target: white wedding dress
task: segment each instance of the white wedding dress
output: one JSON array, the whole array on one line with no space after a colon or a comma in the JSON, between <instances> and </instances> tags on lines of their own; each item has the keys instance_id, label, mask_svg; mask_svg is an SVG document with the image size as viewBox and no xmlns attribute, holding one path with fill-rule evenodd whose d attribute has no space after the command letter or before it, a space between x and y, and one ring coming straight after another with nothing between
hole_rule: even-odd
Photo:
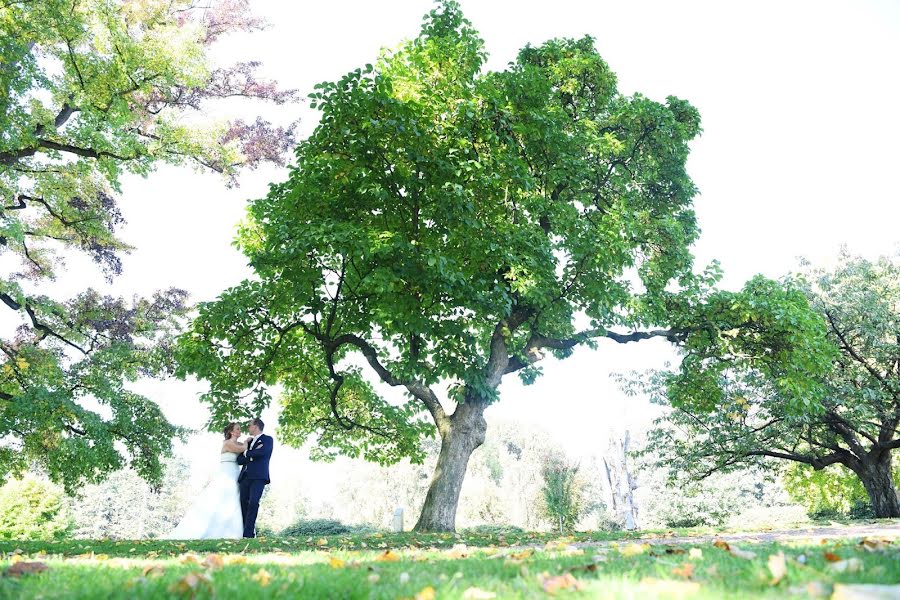
<instances>
[{"instance_id":1,"label":"white wedding dress","mask_svg":"<svg viewBox=\"0 0 900 600\"><path fill-rule=\"evenodd\" d=\"M243 533L243 521L237 479L241 468L236 462L236 453L226 452L221 454L218 469L207 485L199 494L175 529L164 538L169 539L202 539L241 538Z\"/></svg>"}]
</instances>

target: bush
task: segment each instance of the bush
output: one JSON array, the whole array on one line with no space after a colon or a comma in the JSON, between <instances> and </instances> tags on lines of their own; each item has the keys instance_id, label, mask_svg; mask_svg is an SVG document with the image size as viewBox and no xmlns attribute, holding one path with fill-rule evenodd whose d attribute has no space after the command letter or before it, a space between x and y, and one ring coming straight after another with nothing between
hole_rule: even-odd
<instances>
[{"instance_id":1,"label":"bush","mask_svg":"<svg viewBox=\"0 0 900 600\"><path fill-rule=\"evenodd\" d=\"M32 477L27 477L21 480L10 480L0 490L0 539L29 539L52 540L62 538L73 529L73 524L62 489L52 483Z\"/></svg>"},{"instance_id":2,"label":"bush","mask_svg":"<svg viewBox=\"0 0 900 600\"><path fill-rule=\"evenodd\" d=\"M285 537L295 537L328 536L350 534L372 533L376 532L373 528L366 526L347 525L336 520L330 519L317 519L305 520L298 521L282 530L279 535Z\"/></svg>"},{"instance_id":3,"label":"bush","mask_svg":"<svg viewBox=\"0 0 900 600\"><path fill-rule=\"evenodd\" d=\"M827 520L846 518L861 519L872 518L874 514L868 495L858 477L848 469L840 465L833 465L817 471L806 465L793 464L785 469L784 479L786 488L793 499L804 506L812 519ZM900 467L895 467L893 477L896 485L900 485Z\"/></svg>"},{"instance_id":4,"label":"bush","mask_svg":"<svg viewBox=\"0 0 900 600\"><path fill-rule=\"evenodd\" d=\"M463 534L468 534L482 536L519 535L517 534L522 534L526 531L520 527L509 525L480 525L462 529Z\"/></svg>"},{"instance_id":5,"label":"bush","mask_svg":"<svg viewBox=\"0 0 900 600\"><path fill-rule=\"evenodd\" d=\"M541 507L544 516L561 532L573 530L584 510L583 486L578 477L579 467L558 458L552 458L544 466L541 473L543 480L542 490L543 500Z\"/></svg>"}]
</instances>

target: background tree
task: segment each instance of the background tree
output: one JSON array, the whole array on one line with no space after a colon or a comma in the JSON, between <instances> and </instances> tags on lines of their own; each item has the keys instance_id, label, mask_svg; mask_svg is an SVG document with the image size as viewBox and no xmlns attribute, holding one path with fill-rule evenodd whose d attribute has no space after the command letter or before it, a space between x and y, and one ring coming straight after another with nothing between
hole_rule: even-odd
<instances>
[{"instance_id":1,"label":"background tree","mask_svg":"<svg viewBox=\"0 0 900 600\"><path fill-rule=\"evenodd\" d=\"M110 280L121 271L121 256L129 246L115 234L123 219L115 199L123 174L148 175L158 163L190 164L220 172L233 184L239 167L280 160L284 150L293 145L291 131L258 119L201 125L194 114L214 99L240 97L286 102L295 96L253 76L257 63L247 62L217 69L211 66L210 47L227 32L258 30L263 24L247 14L247 0L223 0L200 4L190 0L45 0L0 3L0 250L5 270L0 276L0 299L21 324L13 336L0 340L0 478L24 471L33 460L71 490L84 480L94 480L128 461L143 477L156 482L161 476L160 456L169 452L171 438L177 433L152 401L128 390L124 383L140 376L161 374L170 368L170 339L184 310L185 294L177 289L160 292L148 299L124 300L88 290L67 301L48 297L45 285L61 271L61 257L77 251L90 257Z\"/></svg>"},{"instance_id":2,"label":"background tree","mask_svg":"<svg viewBox=\"0 0 900 600\"><path fill-rule=\"evenodd\" d=\"M769 459L795 461L819 470L832 465L843 465L859 478L878 517L900 517L900 505L892 479L892 453L900 444L900 264L886 257L874 262L842 254L834 270L815 270L788 278L780 285L758 281L740 294L718 293L704 310L709 322L708 335L693 335L679 373L661 373L644 384L655 392L657 400L672 407L659 430L651 435L651 449L674 469L699 479L714 472L748 464L765 464ZM763 316L779 317L788 339L793 336L796 358L788 358L785 345L758 343L757 337L778 328ZM791 363L813 376L804 382L804 374L786 370Z\"/></svg>"},{"instance_id":3,"label":"background tree","mask_svg":"<svg viewBox=\"0 0 900 600\"><path fill-rule=\"evenodd\" d=\"M485 440L484 409L498 399L497 389L503 377L514 373L531 382L541 373L537 364L547 353L564 359L575 347L603 337L621 343L657 336L676 337L669 329L643 330L667 322L667 285L690 285L690 246L698 234L691 202L696 190L685 171L689 141L699 133L699 113L685 101L670 96L664 103L618 93L615 76L596 51L592 38L552 40L538 47L525 47L505 72L483 72L484 45L455 2L447 1L427 16L419 37L335 82L320 84L310 98L323 115L315 131L299 145L289 178L252 204L238 241L257 274L203 307L181 349L183 370L208 379L215 422L259 412L269 401L269 385L283 385L280 437L295 445L316 434L320 448L391 464L404 456L421 460L421 440L437 431L442 448L416 529L452 530L469 455ZM406 401L389 403L362 375L365 364L383 382L407 392ZM440 382L449 385L447 397L439 398ZM616 334L615 326L643 331Z\"/></svg>"},{"instance_id":4,"label":"background tree","mask_svg":"<svg viewBox=\"0 0 900 600\"><path fill-rule=\"evenodd\" d=\"M579 474L579 466L575 463L571 463L563 457L555 456L546 461L541 470L542 484L541 510L545 517L562 533L573 530L585 510L584 483Z\"/></svg>"},{"instance_id":5,"label":"background tree","mask_svg":"<svg viewBox=\"0 0 900 600\"><path fill-rule=\"evenodd\" d=\"M10 480L0 488L0 539L37 539L46 540L59 539L67 535L75 526L63 490L49 481L32 476L27 476L22 479Z\"/></svg>"}]
</instances>

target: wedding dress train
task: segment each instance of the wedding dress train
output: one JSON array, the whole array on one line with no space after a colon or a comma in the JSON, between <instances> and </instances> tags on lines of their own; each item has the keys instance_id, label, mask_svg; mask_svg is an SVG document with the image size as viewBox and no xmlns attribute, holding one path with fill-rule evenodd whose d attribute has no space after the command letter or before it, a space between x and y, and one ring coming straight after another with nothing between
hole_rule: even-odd
<instances>
[{"instance_id":1,"label":"wedding dress train","mask_svg":"<svg viewBox=\"0 0 900 600\"><path fill-rule=\"evenodd\" d=\"M164 537L168 539L200 539L241 538L243 533L243 519L241 510L237 478L241 468L236 462L237 455L231 452L221 453L219 468L205 488L201 491L175 529Z\"/></svg>"}]
</instances>

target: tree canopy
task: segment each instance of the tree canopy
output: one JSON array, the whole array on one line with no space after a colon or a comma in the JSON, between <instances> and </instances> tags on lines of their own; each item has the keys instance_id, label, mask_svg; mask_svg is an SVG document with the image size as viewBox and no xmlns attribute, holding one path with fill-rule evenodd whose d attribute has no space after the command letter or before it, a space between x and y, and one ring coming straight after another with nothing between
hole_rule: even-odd
<instances>
[{"instance_id":1,"label":"tree canopy","mask_svg":"<svg viewBox=\"0 0 900 600\"><path fill-rule=\"evenodd\" d=\"M0 3L0 254L4 259L0 283L0 299L20 326L0 344L0 473L20 473L35 463L71 489L84 480L93 480L127 463L152 482L161 477L160 456L167 453L178 430L168 423L156 403L129 390L127 383L139 377L158 375L171 370L171 340L185 311L185 292L165 289L148 298L122 299L88 289L67 300L49 296L46 285L64 270L63 258L79 252L91 258L109 279L119 274L128 244L116 234L124 219L116 201L124 174L148 175L158 163L187 164L219 172L232 184L240 167L252 167L263 161L281 162L283 151L293 145L291 130L261 120L206 123L195 115L215 99L241 97L287 102L295 95L255 76L255 61L215 68L210 57L210 45L229 32L258 30L263 24L248 14L246 0L220 0L203 7L189 0L45 0Z\"/></svg>"},{"instance_id":2,"label":"tree canopy","mask_svg":"<svg viewBox=\"0 0 900 600\"><path fill-rule=\"evenodd\" d=\"M891 477L891 452L900 445L900 267L896 260L884 258L873 262L844 253L834 269L811 269L759 288L752 285L738 293L718 293L703 314L714 314L710 305L720 305L718 326L704 336L694 335L678 372L659 373L647 383L660 402L673 407L652 436L651 449L684 474L696 477L746 464L770 464L772 459L798 462L819 470L832 465L842 465L854 473L865 487L877 516L900 516L900 507ZM787 345L756 343L760 331L770 336L779 327L767 317L776 317L785 328Z\"/></svg>"},{"instance_id":3,"label":"tree canopy","mask_svg":"<svg viewBox=\"0 0 900 600\"><path fill-rule=\"evenodd\" d=\"M644 329L667 322L668 285L692 285L690 246L698 233L691 202L696 190L685 170L689 142L700 132L699 114L688 102L671 96L663 102L618 93L615 75L597 52L592 38L560 39L524 48L505 71L484 71L485 46L456 3L447 1L426 16L420 35L336 81L319 84L309 98L322 117L314 132L298 146L287 181L273 185L268 196L252 202L237 241L257 274L203 307L181 347L183 369L210 380L209 400L217 422L256 412L269 403L272 384L281 384L281 439L297 445L315 434L320 448L389 463L405 456L421 459L420 440L438 430L443 440L441 478L454 480L438 504L448 509L439 520L421 527L450 528L468 454L484 440L483 408L496 400L500 379L513 372L532 382L540 372L537 364L548 352L563 358L576 346L602 337L625 342L673 332ZM363 374L366 363L376 377L409 393L405 403L391 403L378 394ZM439 399L435 384L448 383L450 397ZM642 331L614 332L616 326Z\"/></svg>"}]
</instances>

